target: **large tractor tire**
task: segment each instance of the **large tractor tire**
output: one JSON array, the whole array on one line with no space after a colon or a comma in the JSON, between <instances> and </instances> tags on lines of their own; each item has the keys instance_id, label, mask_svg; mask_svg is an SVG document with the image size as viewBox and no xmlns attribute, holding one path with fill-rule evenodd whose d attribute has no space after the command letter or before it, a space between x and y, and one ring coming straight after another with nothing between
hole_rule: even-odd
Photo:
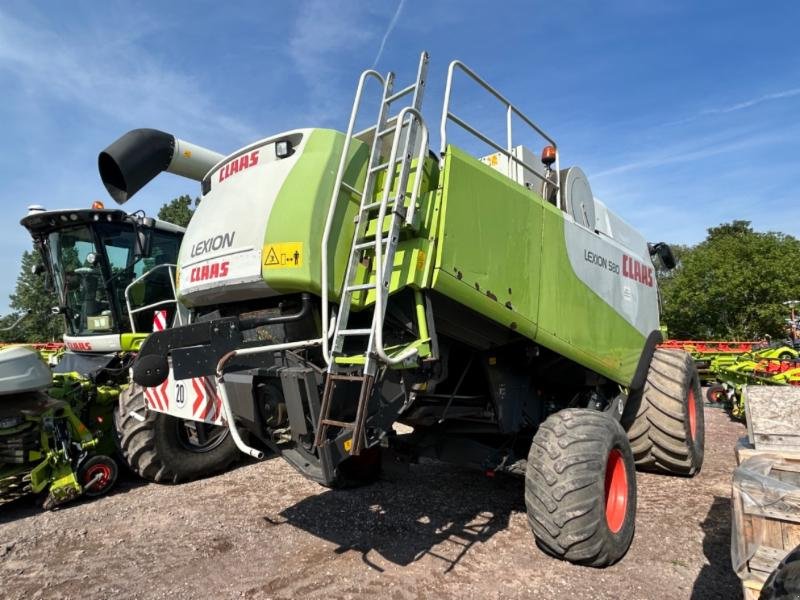
<instances>
[{"instance_id":1,"label":"large tractor tire","mask_svg":"<svg viewBox=\"0 0 800 600\"><path fill-rule=\"evenodd\" d=\"M643 470L691 477L701 469L704 453L704 411L699 377L691 357L683 351L657 349L653 355L643 390L640 394L632 396L623 416L637 468Z\"/></svg>"},{"instance_id":2,"label":"large tractor tire","mask_svg":"<svg viewBox=\"0 0 800 600\"><path fill-rule=\"evenodd\" d=\"M176 483L201 478L225 470L237 460L240 454L226 428L184 421L166 414L145 410L144 388L132 382L120 395L120 402L115 415L115 420L121 453L130 468L144 479L160 483ZM132 411L145 417L143 422L133 416Z\"/></svg>"},{"instance_id":3,"label":"large tractor tire","mask_svg":"<svg viewBox=\"0 0 800 600\"><path fill-rule=\"evenodd\" d=\"M528 459L525 480L525 499L529 523L539 547L552 556L592 567L603 567L615 563L627 552L634 534L636 506L636 481L634 462L628 439L621 425L607 414L587 409L564 409L550 416L540 427L533 440Z\"/></svg>"}]
</instances>

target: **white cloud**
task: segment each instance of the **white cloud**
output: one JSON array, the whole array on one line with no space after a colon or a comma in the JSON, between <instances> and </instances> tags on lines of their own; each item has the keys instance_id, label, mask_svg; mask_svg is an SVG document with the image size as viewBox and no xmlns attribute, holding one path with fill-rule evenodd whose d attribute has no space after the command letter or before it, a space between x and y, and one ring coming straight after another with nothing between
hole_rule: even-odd
<instances>
[{"instance_id":1,"label":"white cloud","mask_svg":"<svg viewBox=\"0 0 800 600\"><path fill-rule=\"evenodd\" d=\"M254 137L252 128L240 119L214 109L212 99L202 89L197 79L161 62L144 48L141 28L137 37L103 31L94 31L89 27L65 36L55 30L31 25L0 11L0 72L13 79L16 88L25 93L31 102L58 101L84 108L130 126L137 126L166 124L198 134L221 131L233 137L248 139Z\"/></svg>"},{"instance_id":2,"label":"white cloud","mask_svg":"<svg viewBox=\"0 0 800 600\"><path fill-rule=\"evenodd\" d=\"M373 63L372 68L374 69L377 65L383 53L387 41L397 22L405 4L405 0L400 0L397 8L391 19L387 28L381 40L378 52Z\"/></svg>"}]
</instances>

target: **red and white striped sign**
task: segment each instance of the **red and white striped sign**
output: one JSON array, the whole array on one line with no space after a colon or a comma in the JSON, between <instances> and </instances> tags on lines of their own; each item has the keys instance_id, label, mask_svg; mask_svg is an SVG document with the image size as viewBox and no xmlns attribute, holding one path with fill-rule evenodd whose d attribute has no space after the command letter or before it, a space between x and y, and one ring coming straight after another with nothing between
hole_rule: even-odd
<instances>
[{"instance_id":1,"label":"red and white striped sign","mask_svg":"<svg viewBox=\"0 0 800 600\"><path fill-rule=\"evenodd\" d=\"M152 331L157 332L164 331L167 327L167 310L155 310L153 318L153 327Z\"/></svg>"},{"instance_id":2,"label":"red and white striped sign","mask_svg":"<svg viewBox=\"0 0 800 600\"><path fill-rule=\"evenodd\" d=\"M221 398L211 377L199 377L183 380L174 380L170 371L169 377L158 387L143 388L148 407L154 411L164 413L183 419L188 419L218 425L225 424Z\"/></svg>"},{"instance_id":3,"label":"red and white striped sign","mask_svg":"<svg viewBox=\"0 0 800 600\"><path fill-rule=\"evenodd\" d=\"M160 412L169 412L169 396L168 391L169 379L163 382L160 386L156 387L144 388L144 393L149 405L151 408Z\"/></svg>"}]
</instances>

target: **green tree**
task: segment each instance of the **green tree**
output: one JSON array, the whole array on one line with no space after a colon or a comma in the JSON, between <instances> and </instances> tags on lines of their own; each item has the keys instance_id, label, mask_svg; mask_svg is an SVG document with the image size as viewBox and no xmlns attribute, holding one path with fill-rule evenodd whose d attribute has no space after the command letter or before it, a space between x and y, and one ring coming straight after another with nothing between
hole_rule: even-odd
<instances>
[{"instance_id":1,"label":"green tree","mask_svg":"<svg viewBox=\"0 0 800 600\"><path fill-rule=\"evenodd\" d=\"M59 340L63 332L63 318L52 314L51 308L59 304L55 292L45 290L45 274L33 274L33 266L42 263L39 254L35 251L24 251L21 261L21 266L14 293L10 295L10 303L13 313L0 319L0 327L7 327L24 314L31 313L15 327L9 331L0 332L0 338L4 341L44 342Z\"/></svg>"},{"instance_id":2,"label":"green tree","mask_svg":"<svg viewBox=\"0 0 800 600\"><path fill-rule=\"evenodd\" d=\"M161 207L157 215L158 219L166 221L182 227L186 227L191 219L193 214L200 202L200 198L193 199L188 195L183 195L172 200Z\"/></svg>"},{"instance_id":3,"label":"green tree","mask_svg":"<svg viewBox=\"0 0 800 600\"><path fill-rule=\"evenodd\" d=\"M800 256L800 241L783 233L754 231L748 221L735 221L710 228L706 240L691 248L681 248L680 263L672 274L660 280L664 310L664 320L672 337L695 339L758 339L768 334L776 338L785 338L787 334L786 323L787 309L781 302L800 297L800 271L794 268L794 257Z\"/></svg>"}]
</instances>

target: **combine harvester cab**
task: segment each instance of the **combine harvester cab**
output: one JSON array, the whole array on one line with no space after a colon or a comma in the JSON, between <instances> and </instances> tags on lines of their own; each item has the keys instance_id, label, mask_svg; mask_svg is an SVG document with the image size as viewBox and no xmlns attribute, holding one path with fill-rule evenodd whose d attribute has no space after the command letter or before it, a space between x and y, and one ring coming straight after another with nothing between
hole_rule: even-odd
<instances>
[{"instance_id":1,"label":"combine harvester cab","mask_svg":"<svg viewBox=\"0 0 800 600\"><path fill-rule=\"evenodd\" d=\"M172 417L167 410L148 410L144 398L157 396L163 409L176 404L174 389L147 390L129 382L129 370L142 343L153 330L164 330L169 323L184 323L189 314L177 303L174 283L175 265L184 229L173 224L116 209L106 209L97 201L91 209L46 210L34 205L21 223L30 233L39 252L47 276L58 297L59 305L53 309L64 318L66 351L53 367L53 383L47 393L64 402L98 438L98 452L118 456L117 443L130 468L148 480L171 482L204 476L227 467L238 455L226 428L215 422L205 423Z\"/></svg>"},{"instance_id":2,"label":"combine harvester cab","mask_svg":"<svg viewBox=\"0 0 800 600\"><path fill-rule=\"evenodd\" d=\"M347 132L303 128L270 137L228 155L199 177L204 198L186 232L179 259L181 301L192 309L192 324L153 334L143 345L133 371L138 384L157 387L170 379L215 376L228 428L241 451L260 458L267 448L281 455L304 475L329 487L367 482L378 474L382 456L409 462L424 456L525 476L529 520L539 546L555 556L596 567L613 563L625 553L633 537L636 497L634 467L684 475L697 473L703 459L703 415L698 376L687 353L661 350L657 290L651 254L674 264L667 245L652 245L593 196L586 176L576 167L562 168L557 143L488 83L457 60L450 64L440 128L440 154L429 151L429 131L421 112L429 56L423 52L414 83L395 89L394 76L366 70L360 78ZM451 95L454 78L465 78L505 110L506 140L499 144L457 115ZM160 171L109 153L113 168L100 171L112 196L125 200ZM495 152L478 158L447 142L454 123ZM364 90L371 84L381 93L377 122L357 132ZM540 159L517 141L522 137L512 124L522 123L524 137L546 145ZM159 155L158 144L141 144L136 156Z\"/></svg>"}]
</instances>

